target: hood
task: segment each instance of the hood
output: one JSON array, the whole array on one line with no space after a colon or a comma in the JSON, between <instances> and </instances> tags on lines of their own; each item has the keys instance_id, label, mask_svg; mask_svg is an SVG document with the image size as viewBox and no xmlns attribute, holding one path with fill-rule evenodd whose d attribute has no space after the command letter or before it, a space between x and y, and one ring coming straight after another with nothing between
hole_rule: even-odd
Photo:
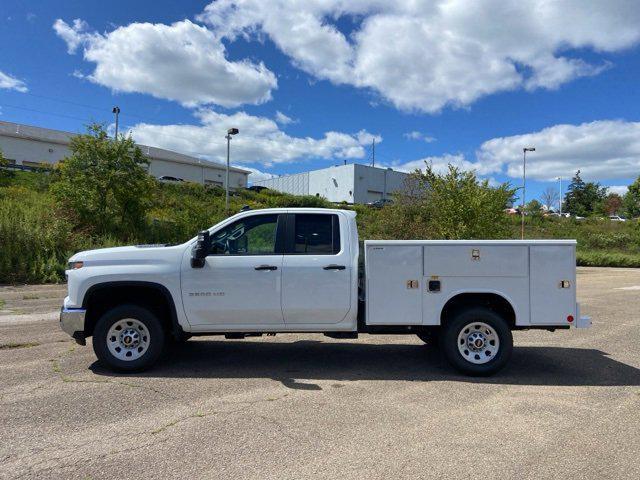
<instances>
[{"instance_id":1,"label":"hood","mask_svg":"<svg viewBox=\"0 0 640 480\"><path fill-rule=\"evenodd\" d=\"M120 264L138 264L164 262L173 262L181 257L187 244L173 246L157 245L149 245L129 246L97 249L84 251L75 254L69 260L70 262L79 261L85 262L85 266L111 265Z\"/></svg>"}]
</instances>

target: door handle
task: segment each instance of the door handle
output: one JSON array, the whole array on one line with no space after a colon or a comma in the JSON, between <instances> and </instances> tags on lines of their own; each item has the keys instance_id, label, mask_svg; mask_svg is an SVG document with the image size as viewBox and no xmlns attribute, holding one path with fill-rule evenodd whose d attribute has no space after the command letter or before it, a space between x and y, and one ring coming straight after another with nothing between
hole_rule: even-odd
<instances>
[{"instance_id":1,"label":"door handle","mask_svg":"<svg viewBox=\"0 0 640 480\"><path fill-rule=\"evenodd\" d=\"M278 267L277 266L267 265L262 265L254 267L255 270L262 271L272 271L277 270Z\"/></svg>"},{"instance_id":2,"label":"door handle","mask_svg":"<svg viewBox=\"0 0 640 480\"><path fill-rule=\"evenodd\" d=\"M347 268L343 265L340 265L333 264L322 267L325 270L344 270Z\"/></svg>"}]
</instances>

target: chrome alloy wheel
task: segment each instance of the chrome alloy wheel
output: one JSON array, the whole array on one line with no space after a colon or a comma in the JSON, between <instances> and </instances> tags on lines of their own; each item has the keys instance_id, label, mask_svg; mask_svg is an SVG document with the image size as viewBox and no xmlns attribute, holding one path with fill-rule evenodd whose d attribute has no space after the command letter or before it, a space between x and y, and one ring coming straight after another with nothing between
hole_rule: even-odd
<instances>
[{"instance_id":1,"label":"chrome alloy wheel","mask_svg":"<svg viewBox=\"0 0 640 480\"><path fill-rule=\"evenodd\" d=\"M129 318L116 321L109 330L106 339L107 346L110 352L115 358L125 361L132 361L141 357L148 349L150 342L150 333L146 326L138 320Z\"/></svg>"},{"instance_id":2,"label":"chrome alloy wheel","mask_svg":"<svg viewBox=\"0 0 640 480\"><path fill-rule=\"evenodd\" d=\"M499 337L493 327L483 322L472 322L463 327L458 336L458 348L461 355L468 361L475 364L484 364L496 357L500 347Z\"/></svg>"}]
</instances>

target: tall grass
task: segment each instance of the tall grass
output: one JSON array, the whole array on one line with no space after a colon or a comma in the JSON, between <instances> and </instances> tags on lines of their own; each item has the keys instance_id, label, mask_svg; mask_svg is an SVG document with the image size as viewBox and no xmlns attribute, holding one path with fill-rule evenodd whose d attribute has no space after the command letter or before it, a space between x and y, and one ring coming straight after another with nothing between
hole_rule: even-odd
<instances>
[{"instance_id":1,"label":"tall grass","mask_svg":"<svg viewBox=\"0 0 640 480\"><path fill-rule=\"evenodd\" d=\"M55 207L48 196L33 190L29 190L23 187L9 187L2 190L0 194L0 282L58 282L64 275L64 267L70 251L76 247L70 234L70 226L55 213Z\"/></svg>"}]
</instances>

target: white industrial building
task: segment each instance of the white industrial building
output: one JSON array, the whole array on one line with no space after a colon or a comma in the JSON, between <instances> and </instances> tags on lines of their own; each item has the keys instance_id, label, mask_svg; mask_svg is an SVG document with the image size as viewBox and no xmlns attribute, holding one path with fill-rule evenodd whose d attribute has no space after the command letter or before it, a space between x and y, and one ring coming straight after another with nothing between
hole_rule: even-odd
<instances>
[{"instance_id":1,"label":"white industrial building","mask_svg":"<svg viewBox=\"0 0 640 480\"><path fill-rule=\"evenodd\" d=\"M34 168L50 166L58 162L71 154L69 147L70 140L77 134L8 122L0 121L0 149L10 164ZM204 160L163 149L142 145L138 145L149 160L149 174L157 178L164 177L170 177L207 185L224 187L226 166L222 164ZM229 184L232 189L246 187L250 171L231 166Z\"/></svg>"},{"instance_id":2,"label":"white industrial building","mask_svg":"<svg viewBox=\"0 0 640 480\"><path fill-rule=\"evenodd\" d=\"M298 195L314 195L321 196L332 202L366 203L389 198L389 194L402 189L408 174L387 168L380 168L359 164L347 164L301 173L252 182L254 186L263 186L278 191Z\"/></svg>"}]
</instances>

